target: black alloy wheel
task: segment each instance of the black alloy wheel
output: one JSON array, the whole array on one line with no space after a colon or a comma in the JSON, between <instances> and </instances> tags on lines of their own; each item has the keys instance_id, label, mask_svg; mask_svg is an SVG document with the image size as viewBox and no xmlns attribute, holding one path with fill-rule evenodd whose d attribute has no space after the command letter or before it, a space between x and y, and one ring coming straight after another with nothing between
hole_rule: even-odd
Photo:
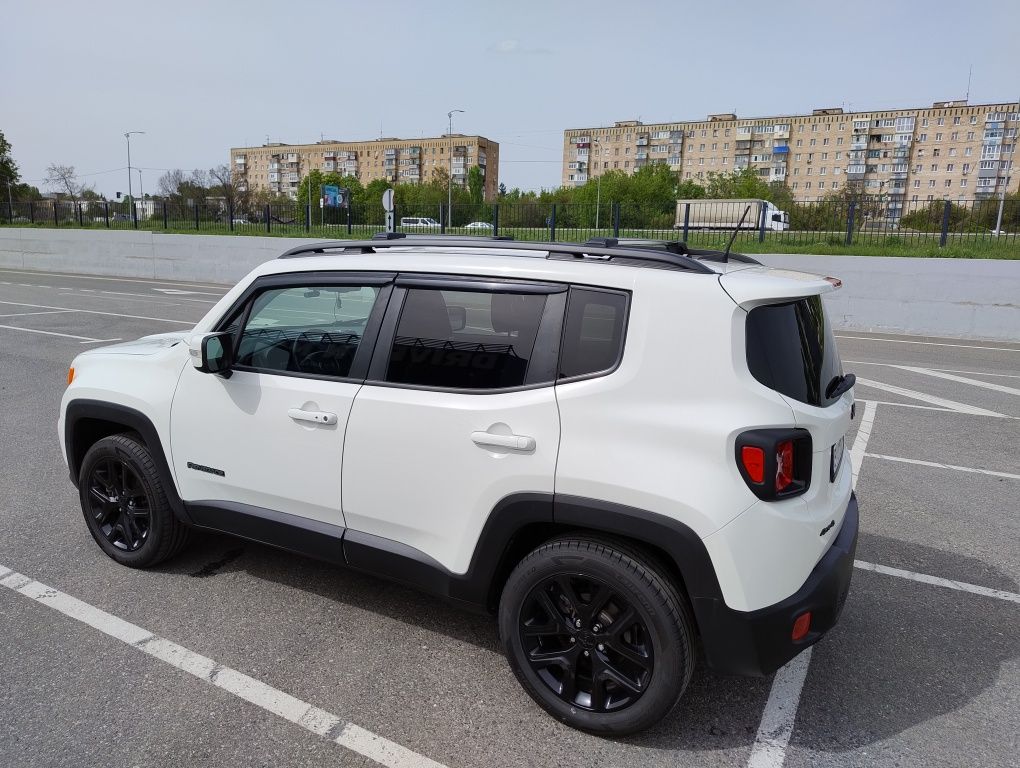
<instances>
[{"instance_id":1,"label":"black alloy wheel","mask_svg":"<svg viewBox=\"0 0 1020 768\"><path fill-rule=\"evenodd\" d=\"M654 657L650 635L644 620L627 599L603 580L586 575L560 574L547 579L531 590L524 602L520 613L519 630L526 661L545 685L557 696L569 705L596 713L618 711L635 703L644 693L652 677Z\"/></svg>"},{"instance_id":2,"label":"black alloy wheel","mask_svg":"<svg viewBox=\"0 0 1020 768\"><path fill-rule=\"evenodd\" d=\"M90 446L82 459L78 476L78 488L81 507L88 530L104 553L122 565L137 568L151 567L179 552L187 543L189 530L185 523L176 515L168 497L176 489L165 485L153 453L135 434L125 433L103 437Z\"/></svg>"},{"instance_id":3,"label":"black alloy wheel","mask_svg":"<svg viewBox=\"0 0 1020 768\"><path fill-rule=\"evenodd\" d=\"M99 531L113 547L125 552L134 552L141 548L149 535L151 524L151 505L141 481L134 469L126 460L110 457L105 457L92 466L87 483L89 510Z\"/></svg>"},{"instance_id":4,"label":"black alloy wheel","mask_svg":"<svg viewBox=\"0 0 1020 768\"><path fill-rule=\"evenodd\" d=\"M668 569L657 557L625 541L578 532L547 541L518 561L503 587L498 608L501 641L511 669L528 694L553 717L573 727L595 734L616 737L637 733L658 723L671 712L689 684L694 664L695 629L687 601Z\"/></svg>"}]
</instances>

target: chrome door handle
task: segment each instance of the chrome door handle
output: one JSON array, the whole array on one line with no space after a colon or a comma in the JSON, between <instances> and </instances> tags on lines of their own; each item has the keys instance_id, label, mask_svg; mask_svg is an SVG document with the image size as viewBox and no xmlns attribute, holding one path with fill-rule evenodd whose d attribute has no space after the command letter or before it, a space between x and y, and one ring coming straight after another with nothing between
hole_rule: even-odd
<instances>
[{"instance_id":1,"label":"chrome door handle","mask_svg":"<svg viewBox=\"0 0 1020 768\"><path fill-rule=\"evenodd\" d=\"M288 412L289 417L297 421L303 421L326 425L335 425L338 421L338 416L334 413L319 411L306 411L299 408L290 408Z\"/></svg>"},{"instance_id":2,"label":"chrome door handle","mask_svg":"<svg viewBox=\"0 0 1020 768\"><path fill-rule=\"evenodd\" d=\"M496 434L485 431L476 431L471 433L471 438L474 443L480 446L486 446L525 451L533 450L537 444L533 437L513 434L508 435Z\"/></svg>"}]
</instances>

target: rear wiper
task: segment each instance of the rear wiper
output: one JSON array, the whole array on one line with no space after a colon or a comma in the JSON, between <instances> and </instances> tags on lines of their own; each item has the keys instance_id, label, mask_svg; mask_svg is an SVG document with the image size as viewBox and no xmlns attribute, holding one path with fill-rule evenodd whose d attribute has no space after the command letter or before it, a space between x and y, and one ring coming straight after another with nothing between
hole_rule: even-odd
<instances>
[{"instance_id":1,"label":"rear wiper","mask_svg":"<svg viewBox=\"0 0 1020 768\"><path fill-rule=\"evenodd\" d=\"M826 388L825 393L826 398L831 400L840 396L854 386L856 381L856 377L853 373L834 377L829 383Z\"/></svg>"}]
</instances>

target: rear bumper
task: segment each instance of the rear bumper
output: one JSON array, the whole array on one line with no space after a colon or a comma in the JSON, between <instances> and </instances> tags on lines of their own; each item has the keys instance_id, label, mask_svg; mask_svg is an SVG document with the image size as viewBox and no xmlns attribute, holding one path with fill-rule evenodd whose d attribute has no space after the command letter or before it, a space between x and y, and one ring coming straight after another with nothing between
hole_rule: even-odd
<instances>
[{"instance_id":1,"label":"rear bumper","mask_svg":"<svg viewBox=\"0 0 1020 768\"><path fill-rule=\"evenodd\" d=\"M718 672L757 676L770 674L818 640L836 624L849 590L858 535L859 514L856 495L852 493L839 533L830 548L817 564L802 587L789 598L768 607L748 612L732 610L719 598L695 598L693 602L708 665ZM794 620L805 611L811 611L812 616L810 630L806 637L796 643L790 638Z\"/></svg>"}]
</instances>

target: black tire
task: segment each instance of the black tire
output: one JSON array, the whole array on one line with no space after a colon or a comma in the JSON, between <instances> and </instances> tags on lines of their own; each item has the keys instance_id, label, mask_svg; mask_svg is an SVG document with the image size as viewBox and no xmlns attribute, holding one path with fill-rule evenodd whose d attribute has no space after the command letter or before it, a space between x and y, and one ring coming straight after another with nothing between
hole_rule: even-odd
<instances>
[{"instance_id":1,"label":"black tire","mask_svg":"<svg viewBox=\"0 0 1020 768\"><path fill-rule=\"evenodd\" d=\"M79 493L82 510L89 531L100 547L107 555L122 565L137 568L151 567L178 553L187 542L189 530L175 515L168 501L163 484L148 448L133 435L120 434L102 438L89 448L82 462L79 477Z\"/></svg>"},{"instance_id":2,"label":"black tire","mask_svg":"<svg viewBox=\"0 0 1020 768\"><path fill-rule=\"evenodd\" d=\"M670 712L684 693L693 672L695 636L688 606L666 574L654 560L620 542L575 535L546 542L526 556L512 572L502 592L499 609L500 633L504 651L513 671L529 695L552 716L573 727L599 735L624 736L652 727Z\"/></svg>"}]
</instances>

